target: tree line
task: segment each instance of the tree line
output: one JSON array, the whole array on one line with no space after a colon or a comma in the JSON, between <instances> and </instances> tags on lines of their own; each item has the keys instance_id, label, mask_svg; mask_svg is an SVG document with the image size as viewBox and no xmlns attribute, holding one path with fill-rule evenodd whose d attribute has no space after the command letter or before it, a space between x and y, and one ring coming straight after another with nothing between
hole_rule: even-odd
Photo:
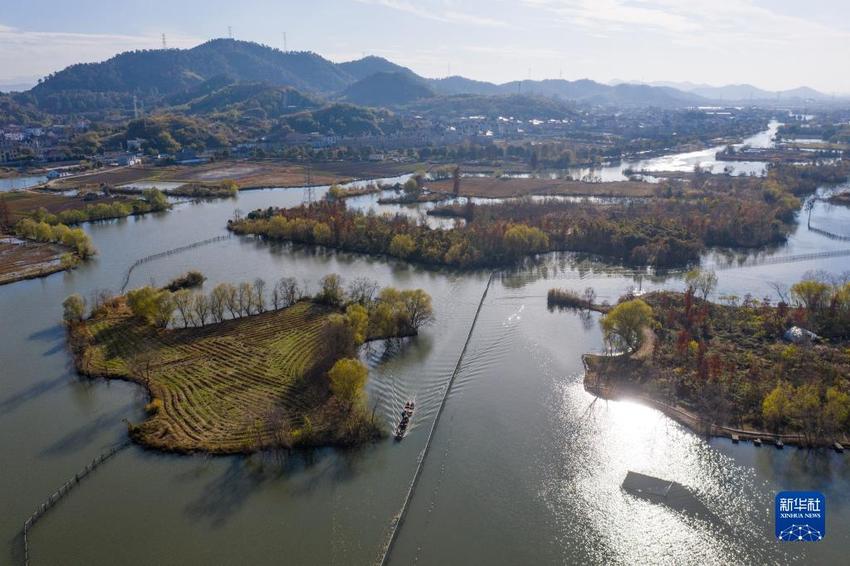
<instances>
[{"instance_id":1,"label":"tree line","mask_svg":"<svg viewBox=\"0 0 850 566\"><path fill-rule=\"evenodd\" d=\"M406 260L465 268L508 264L528 255L551 251L574 251L615 257L631 264L661 267L679 266L696 260L708 246L755 247L784 240L790 230L800 203L783 182L772 176L767 180L751 179L725 182L737 187L732 190L705 188L699 195L662 197L607 206L583 202L568 202L552 199L540 202L531 199L486 205L452 205L436 209L433 213L462 218L466 221L452 229L435 229L403 215L383 216L346 209L345 204L321 202L289 209L270 208L249 213L246 218L229 222L229 229L240 234L256 234L270 239L322 245L350 251L388 255Z\"/></svg>"},{"instance_id":2,"label":"tree line","mask_svg":"<svg viewBox=\"0 0 850 566\"><path fill-rule=\"evenodd\" d=\"M126 304L137 319L160 328L176 327L195 328L290 307L299 301L308 300L332 307L340 313L340 318L331 318L331 322L338 322L347 329L345 333L355 346L369 340L416 335L421 327L434 320L430 296L421 289L399 290L392 287L380 288L377 282L366 278L356 278L346 286L342 277L336 274L329 274L321 279L318 291L311 297L306 287L292 277L283 277L270 286L261 278L235 284L219 283L208 294L192 289L203 283L203 276L196 272L190 272L161 288L150 285L131 290L125 294ZM86 316L87 300L76 293L63 302L63 319L69 323L81 322ZM102 291L92 295L90 316L95 316L116 303L116 298Z\"/></svg>"},{"instance_id":3,"label":"tree line","mask_svg":"<svg viewBox=\"0 0 850 566\"><path fill-rule=\"evenodd\" d=\"M41 242L49 242L61 244L70 248L82 259L86 259L95 254L96 250L89 236L81 228L71 228L63 224L52 224L42 221L38 222L25 217L15 225L15 234L21 238Z\"/></svg>"},{"instance_id":4,"label":"tree line","mask_svg":"<svg viewBox=\"0 0 850 566\"><path fill-rule=\"evenodd\" d=\"M62 224L71 225L86 222L119 218L167 210L171 206L163 193L156 188L142 190L142 197L125 201L115 201L107 203L88 204L83 208L68 209L53 214L42 208L37 209L32 215L37 222L45 222L49 224Z\"/></svg>"}]
</instances>

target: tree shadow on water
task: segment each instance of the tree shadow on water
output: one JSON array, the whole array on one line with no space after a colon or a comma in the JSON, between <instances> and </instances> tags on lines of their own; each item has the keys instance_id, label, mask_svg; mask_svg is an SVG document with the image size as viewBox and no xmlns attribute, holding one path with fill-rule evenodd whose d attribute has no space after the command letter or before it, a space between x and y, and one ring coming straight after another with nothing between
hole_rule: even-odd
<instances>
[{"instance_id":1,"label":"tree shadow on water","mask_svg":"<svg viewBox=\"0 0 850 566\"><path fill-rule=\"evenodd\" d=\"M25 389L0 400L0 417L8 414L30 401L34 400L42 395L60 387L68 381L67 376L64 375L51 380L38 382L31 385Z\"/></svg>"},{"instance_id":2,"label":"tree shadow on water","mask_svg":"<svg viewBox=\"0 0 850 566\"><path fill-rule=\"evenodd\" d=\"M364 449L307 449L284 451L268 451L248 457L231 457L224 470L203 487L199 496L186 506L186 513L192 520L209 520L211 527L221 527L247 503L251 496L275 483L279 483L287 493L297 497L319 490L326 482L335 484L349 480L355 476L357 463L366 457ZM199 478L209 469L205 463L180 476L187 481Z\"/></svg>"},{"instance_id":3,"label":"tree shadow on water","mask_svg":"<svg viewBox=\"0 0 850 566\"><path fill-rule=\"evenodd\" d=\"M99 415L93 420L87 422L82 426L68 432L41 452L40 456L51 456L76 452L88 446L106 432L113 430L129 415L134 414L136 403L132 402L109 412Z\"/></svg>"}]
</instances>

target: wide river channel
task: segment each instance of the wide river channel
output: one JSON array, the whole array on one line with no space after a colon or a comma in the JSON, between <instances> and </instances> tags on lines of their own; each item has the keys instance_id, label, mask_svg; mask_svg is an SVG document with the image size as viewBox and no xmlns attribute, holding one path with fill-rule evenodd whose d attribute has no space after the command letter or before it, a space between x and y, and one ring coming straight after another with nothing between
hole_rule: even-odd
<instances>
[{"instance_id":1,"label":"wide river channel","mask_svg":"<svg viewBox=\"0 0 850 566\"><path fill-rule=\"evenodd\" d=\"M846 563L850 540L850 456L828 452L753 446L697 436L655 410L634 403L597 401L583 389L581 355L604 347L597 319L546 310L546 292L550 287L595 288L602 299L614 300L629 286L682 289L681 274L650 275L607 262L554 253L528 265L496 273L442 415L390 559L391 564L687 564ZM370 277L385 285L426 289L433 297L436 322L415 339L388 348L374 347L363 354L370 367L369 402L391 424L405 398L417 397L413 431L400 443L388 440L356 450L227 457L162 455L133 445L96 470L38 522L29 534L32 565L369 564L379 560L395 516L400 510L444 392L461 352L490 273L427 269L378 258L267 243L250 238L233 237L140 264L131 273L129 287L164 282L192 268L208 276L207 289L218 283L294 276L314 287L325 273ZM74 271L0 287L0 533L5 543L0 563L22 563L22 522L54 491L101 452L126 438L126 422L143 420L144 393L132 383L81 380L73 373L60 322L62 300L71 293L91 294L96 288L119 292L129 268L140 258L221 235L234 210L295 205L327 188L246 191L233 200L180 204L168 213L86 225L100 255ZM717 252L706 254L702 263L720 268L718 294L770 296L772 281L795 282L808 270L850 271L850 253L827 258L799 256L850 249L850 244L809 230L805 218L786 244L751 256ZM826 539L814 544L777 543L773 537L772 499L778 490L823 490L828 506ZM629 469L684 483L727 524L721 528L628 495L619 488ZM816 203L811 226L850 236L850 210ZM374 207L373 196L349 202L349 206Z\"/></svg>"}]
</instances>

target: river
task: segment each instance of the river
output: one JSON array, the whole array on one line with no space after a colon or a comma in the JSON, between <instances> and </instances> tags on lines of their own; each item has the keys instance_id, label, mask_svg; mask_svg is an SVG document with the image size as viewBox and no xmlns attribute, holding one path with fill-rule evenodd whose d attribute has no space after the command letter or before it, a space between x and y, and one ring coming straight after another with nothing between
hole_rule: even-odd
<instances>
[{"instance_id":1,"label":"river","mask_svg":"<svg viewBox=\"0 0 850 566\"><path fill-rule=\"evenodd\" d=\"M392 556L391 564L726 563L842 562L850 545L850 458L823 451L779 450L698 437L654 410L629 402L596 401L581 388L581 354L603 348L597 320L545 309L548 288L595 286L601 298L614 299L640 275L627 267L554 253L538 263L498 273L485 301ZM162 455L133 445L86 479L31 531L31 564L369 564L378 559L394 516L399 511L445 387L454 368L489 274L427 269L381 259L234 237L143 264L132 272L130 286L164 282L192 268L205 272L207 289L222 281L294 276L313 285L326 273L371 277L384 285L426 289L433 297L437 322L416 339L391 348L375 347L363 354L370 364L369 402L390 423L406 398L417 397L413 429L402 443L387 441L356 450L322 450L291 455L265 454L248 458ZM101 254L72 272L0 287L0 361L0 448L4 452L0 502L0 530L7 544L1 563L21 561L21 524L49 494L107 447L127 437L125 420L143 420L144 394L131 383L80 380L74 374L59 321L62 301L70 293L120 288L127 270L140 257L221 235L234 210L293 205L320 196L327 188L262 190L241 193L237 199L182 204L167 213L85 225ZM829 510L826 540L817 544L789 545L773 542L772 497L779 488L823 490ZM619 486L628 469L658 475L692 487L732 528L731 535L622 493ZM846 257L720 270L718 293L770 295L770 280L797 281L809 269L850 270L850 259ZM775 257L849 248L850 244L813 233L803 221L786 244L758 255ZM811 224L836 232L848 231L850 210L818 203ZM682 288L679 277L643 277L642 288ZM702 262L713 265L729 259L724 253L709 253ZM371 206L369 196L349 205Z\"/></svg>"}]
</instances>

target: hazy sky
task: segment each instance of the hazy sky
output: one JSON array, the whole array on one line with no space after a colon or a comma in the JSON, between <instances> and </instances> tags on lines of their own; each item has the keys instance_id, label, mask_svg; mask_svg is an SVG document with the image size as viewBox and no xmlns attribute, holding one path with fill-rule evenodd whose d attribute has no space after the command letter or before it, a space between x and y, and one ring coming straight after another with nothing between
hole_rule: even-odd
<instances>
[{"instance_id":1,"label":"hazy sky","mask_svg":"<svg viewBox=\"0 0 850 566\"><path fill-rule=\"evenodd\" d=\"M93 0L0 0L0 89L27 83L75 62L103 60L122 50L160 47L163 32L170 47L188 47L211 38L226 36L231 25L234 37L282 47L286 31L289 50L311 50L338 62L370 54L381 55L431 78L455 73L476 79L500 82L521 78L591 78L597 80L687 81L714 84L749 83L774 90L806 85L828 92L850 93L850 0L435 0L168 0L97 1Z\"/></svg>"}]
</instances>

